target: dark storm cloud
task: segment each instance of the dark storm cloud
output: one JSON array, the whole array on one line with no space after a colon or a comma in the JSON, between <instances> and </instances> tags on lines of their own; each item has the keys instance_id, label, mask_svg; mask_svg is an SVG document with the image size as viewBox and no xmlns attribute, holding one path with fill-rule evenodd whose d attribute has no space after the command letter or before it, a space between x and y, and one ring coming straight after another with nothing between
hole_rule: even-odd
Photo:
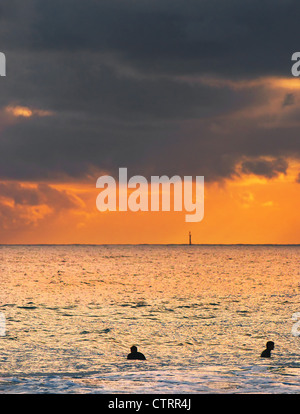
<instances>
[{"instance_id":1,"label":"dark storm cloud","mask_svg":"<svg viewBox=\"0 0 300 414\"><path fill-rule=\"evenodd\" d=\"M276 159L291 155L299 157L299 139L296 127L280 128L265 127L246 120L242 126L231 120L231 113L267 104L270 99L262 86L234 89L225 84L217 87L203 81L204 74L226 80L245 80L274 75L290 76L291 54L298 49L297 20L300 10L299 1L215 1L141 0L137 1L115 0L94 1L90 0L45 0L5 1L0 4L0 30L1 46L7 57L7 77L0 79L0 106L3 112L6 105L19 105L52 112L52 116L15 119L14 123L2 131L0 137L0 178L41 180L68 177L80 178L93 173L94 168L111 170L116 173L119 167L126 166L136 174L204 174L207 180L216 180L234 175L237 162L248 157L250 161L269 156ZM295 96L283 94L279 111L285 110L297 103ZM247 164L247 171L261 171L259 165Z\"/></svg>"},{"instance_id":2,"label":"dark storm cloud","mask_svg":"<svg viewBox=\"0 0 300 414\"><path fill-rule=\"evenodd\" d=\"M200 1L152 0L135 2L118 0L90 1L70 0L37 1L37 15L32 28L31 46L39 49L70 50L76 51L87 50L113 52L122 60L139 67L142 71L160 73L206 73L237 77L251 77L264 74L290 75L290 58L292 52L298 50L298 39L295 35L298 25L298 16L300 12L300 5L298 1L266 0L233 0L225 2L218 0Z\"/></svg>"},{"instance_id":3,"label":"dark storm cloud","mask_svg":"<svg viewBox=\"0 0 300 414\"><path fill-rule=\"evenodd\" d=\"M292 52L298 50L297 28L300 5L297 0L233 0L225 2L220 0L201 1L197 0L153 0L132 2L128 0L102 0L98 2L91 0L43 0L7 1L2 5L3 15L0 31L3 43L7 48L46 51L70 51L74 52L91 51L112 53L119 58L121 62L127 62L145 72L175 74L206 73L232 77L249 77L274 74L290 75L290 61Z\"/></svg>"},{"instance_id":4,"label":"dark storm cloud","mask_svg":"<svg viewBox=\"0 0 300 414\"><path fill-rule=\"evenodd\" d=\"M81 200L63 190L58 190L46 184L38 184L30 187L14 182L0 182L0 229L2 237L12 237L16 231L18 233L24 230L33 229L37 223L46 220L50 220L60 214L65 214L67 210L72 210L82 208L84 204Z\"/></svg>"},{"instance_id":5,"label":"dark storm cloud","mask_svg":"<svg viewBox=\"0 0 300 414\"><path fill-rule=\"evenodd\" d=\"M279 158L271 161L261 159L251 160L246 161L242 163L242 172L246 174L254 174L259 176L263 176L267 178L272 178L277 176L282 173L286 174L288 166L287 162L283 158Z\"/></svg>"},{"instance_id":6,"label":"dark storm cloud","mask_svg":"<svg viewBox=\"0 0 300 414\"><path fill-rule=\"evenodd\" d=\"M0 183L0 199L8 199L13 201L16 206L35 206L46 205L56 211L64 209L70 209L79 208L80 202L74 197L63 190L61 191L57 190L46 184L39 184L34 187L28 187L21 185L18 183L10 182L12 183Z\"/></svg>"}]
</instances>

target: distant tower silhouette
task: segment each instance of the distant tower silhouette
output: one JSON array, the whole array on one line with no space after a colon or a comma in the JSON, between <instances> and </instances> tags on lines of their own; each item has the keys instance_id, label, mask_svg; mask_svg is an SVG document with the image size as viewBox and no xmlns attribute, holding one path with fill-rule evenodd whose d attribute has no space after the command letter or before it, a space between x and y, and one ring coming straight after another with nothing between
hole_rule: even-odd
<instances>
[{"instance_id":1,"label":"distant tower silhouette","mask_svg":"<svg viewBox=\"0 0 300 414\"><path fill-rule=\"evenodd\" d=\"M192 243L191 236L191 232L189 232L189 245L193 244Z\"/></svg>"}]
</instances>

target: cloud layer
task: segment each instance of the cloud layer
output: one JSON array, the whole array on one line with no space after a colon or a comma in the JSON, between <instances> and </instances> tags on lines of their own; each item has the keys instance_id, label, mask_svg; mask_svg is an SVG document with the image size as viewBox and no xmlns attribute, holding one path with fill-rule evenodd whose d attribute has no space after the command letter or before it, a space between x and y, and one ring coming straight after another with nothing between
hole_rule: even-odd
<instances>
[{"instance_id":1,"label":"cloud layer","mask_svg":"<svg viewBox=\"0 0 300 414\"><path fill-rule=\"evenodd\" d=\"M291 54L299 48L297 32L300 4L296 1L263 1L251 0L239 1L192 1L154 0L148 1L104 0L100 2L72 0L59 1L29 0L25 4L19 0L2 1L0 12L0 27L1 45L7 57L7 78L0 78L0 179L30 180L34 181L45 180L86 179L104 170L116 173L119 167L128 167L131 174L163 174L204 175L207 181L217 181L237 175L237 165L243 164L240 172L272 178L287 171L289 158L300 159L299 132L299 92L276 85L276 77L290 78L295 84L299 81L291 77ZM17 116L5 108L27 108L31 116Z\"/></svg>"},{"instance_id":2,"label":"cloud layer","mask_svg":"<svg viewBox=\"0 0 300 414\"><path fill-rule=\"evenodd\" d=\"M25 185L13 182L0 182L0 230L2 234L6 232L10 233L12 231L22 232L23 230L34 229L37 225L43 221L49 220L71 210L74 210L85 207L83 201L76 196L64 190L58 190L46 184L29 185Z\"/></svg>"}]
</instances>

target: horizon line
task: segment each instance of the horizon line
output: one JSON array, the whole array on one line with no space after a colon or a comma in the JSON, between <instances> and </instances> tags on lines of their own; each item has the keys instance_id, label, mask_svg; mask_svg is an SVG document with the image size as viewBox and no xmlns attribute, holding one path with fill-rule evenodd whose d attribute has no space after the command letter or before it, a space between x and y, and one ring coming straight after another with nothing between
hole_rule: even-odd
<instances>
[{"instance_id":1,"label":"horizon line","mask_svg":"<svg viewBox=\"0 0 300 414\"><path fill-rule=\"evenodd\" d=\"M39 243L0 243L0 246L300 246L300 243L194 243L190 244L186 243L98 243Z\"/></svg>"}]
</instances>

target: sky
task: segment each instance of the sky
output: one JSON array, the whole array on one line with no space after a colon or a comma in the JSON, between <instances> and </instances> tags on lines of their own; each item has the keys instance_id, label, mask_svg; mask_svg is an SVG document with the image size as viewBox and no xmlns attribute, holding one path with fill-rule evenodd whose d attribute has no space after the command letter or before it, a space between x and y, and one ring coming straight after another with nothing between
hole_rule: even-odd
<instances>
[{"instance_id":1,"label":"sky","mask_svg":"<svg viewBox=\"0 0 300 414\"><path fill-rule=\"evenodd\" d=\"M295 0L125 0L2 0L0 8L0 51L5 53L7 62L7 76L0 79L0 243L21 244L89 243L93 244L144 243L187 243L189 230L194 243L255 243L300 244L299 196L300 182L300 79L291 75L291 55L300 49L298 31L299 2ZM185 223L184 212L100 212L96 209L97 178L105 173L118 178L118 169L127 167L129 176L141 175L149 179L154 175L205 176L205 217L200 223Z\"/></svg>"}]
</instances>

